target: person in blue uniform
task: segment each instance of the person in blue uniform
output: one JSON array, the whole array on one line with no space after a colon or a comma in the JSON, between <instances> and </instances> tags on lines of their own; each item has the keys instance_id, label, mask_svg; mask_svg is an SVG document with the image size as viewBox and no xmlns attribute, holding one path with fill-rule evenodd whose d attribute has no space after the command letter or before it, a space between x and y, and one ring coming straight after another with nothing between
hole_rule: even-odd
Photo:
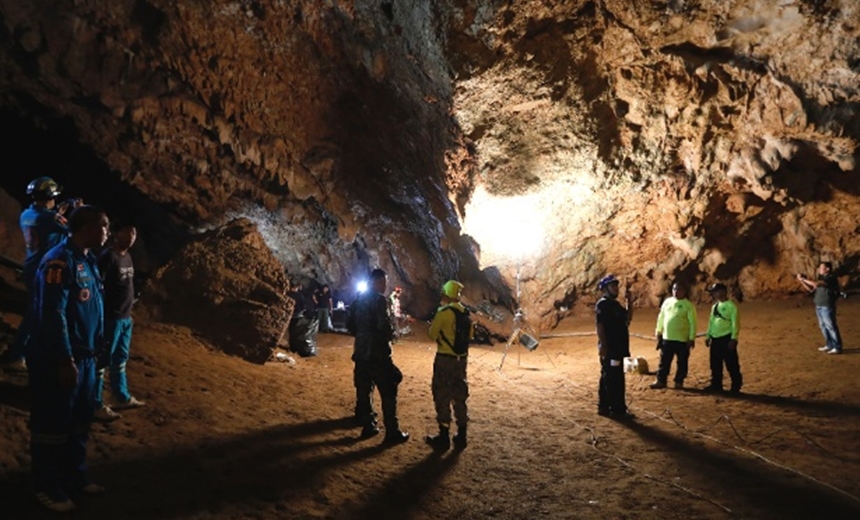
<instances>
[{"instance_id":1,"label":"person in blue uniform","mask_svg":"<svg viewBox=\"0 0 860 520\"><path fill-rule=\"evenodd\" d=\"M601 368L598 397L598 414L618 419L629 419L634 417L627 409L625 393L625 376L623 368L623 359L630 356L629 343L629 324L632 318L632 304L628 300L626 308L618 302L619 282L615 276L609 275L600 280L598 287L603 293L595 308L598 349Z\"/></svg>"},{"instance_id":2,"label":"person in blue uniform","mask_svg":"<svg viewBox=\"0 0 860 520\"><path fill-rule=\"evenodd\" d=\"M9 350L2 359L2 363L12 369L25 370L24 362L27 346L33 326L33 316L32 307L34 294L33 285L39 263L46 252L61 242L68 232L64 215L69 207L69 203L57 204L56 199L62 192L62 187L50 177L41 177L32 181L27 188L27 194L32 201L31 205L22 212L19 222L25 242L26 256L24 261L22 277L26 288L28 305L25 310L14 341Z\"/></svg>"},{"instance_id":3,"label":"person in blue uniform","mask_svg":"<svg viewBox=\"0 0 860 520\"><path fill-rule=\"evenodd\" d=\"M103 487L89 480L86 473L86 449L96 386L96 349L103 343L103 295L97 261L91 249L103 246L107 238L109 222L105 212L93 206L81 206L73 211L68 221L69 237L45 254L36 273L34 310L35 318L34 334L28 347L27 363L31 397L31 446L32 468L36 497L43 506L55 512L67 512L76 508L68 493L98 494L104 491Z\"/></svg>"}]
</instances>

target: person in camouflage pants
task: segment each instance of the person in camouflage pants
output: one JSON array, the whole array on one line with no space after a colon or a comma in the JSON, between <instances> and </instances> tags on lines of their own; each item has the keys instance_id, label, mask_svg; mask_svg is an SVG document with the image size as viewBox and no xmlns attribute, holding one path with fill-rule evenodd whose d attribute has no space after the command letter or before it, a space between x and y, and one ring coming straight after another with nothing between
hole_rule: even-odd
<instances>
[{"instance_id":1,"label":"person in camouflage pants","mask_svg":"<svg viewBox=\"0 0 860 520\"><path fill-rule=\"evenodd\" d=\"M460 302L460 295L463 285L456 281L450 280L444 284L441 297L442 306L438 308L429 331L429 337L437 343L437 351L434 362L432 384L432 389L439 431L438 435L426 436L425 441L436 450L444 451L449 448L451 442L449 434L452 417L452 406L457 425L457 433L453 439L455 448L464 449L467 443L467 428L468 414L467 401L469 394L467 375L468 349L458 353L454 347L457 325L455 312L466 313L466 309ZM473 337L470 323L468 337Z\"/></svg>"}]
</instances>

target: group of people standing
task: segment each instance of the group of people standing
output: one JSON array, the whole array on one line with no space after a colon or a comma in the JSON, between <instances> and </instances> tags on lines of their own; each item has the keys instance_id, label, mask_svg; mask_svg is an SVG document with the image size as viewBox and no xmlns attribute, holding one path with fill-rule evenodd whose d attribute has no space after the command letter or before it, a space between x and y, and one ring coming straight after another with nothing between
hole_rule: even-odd
<instances>
[{"instance_id":1,"label":"group of people standing","mask_svg":"<svg viewBox=\"0 0 860 520\"><path fill-rule=\"evenodd\" d=\"M630 356L628 327L632 319L633 307L628 294L625 306L619 302L619 281L614 275L609 275L599 281L598 288L602 294L595 307L596 324L601 370L598 397L598 414L619 419L633 418L626 405L623 359ZM660 358L655 381L650 385L651 389L666 389L673 361L677 358L677 366L673 380L675 388L683 388L687 376L690 352L694 348L697 334L697 313L695 305L687 298L688 287L677 280L672 286L672 295L664 300L660 308L655 330ZM724 367L730 377L729 393L737 395L741 392L743 382L738 353L738 340L741 326L738 307L728 296L727 285L715 282L706 289L713 301L710 309L705 344L709 349L711 380L704 392L723 392ZM800 274L795 275L808 292L813 293L818 322L826 343L819 350L831 354L842 354L842 341L836 321L836 301L842 294L830 262L820 262L818 269L818 279L813 281Z\"/></svg>"},{"instance_id":2,"label":"group of people standing","mask_svg":"<svg viewBox=\"0 0 860 520\"><path fill-rule=\"evenodd\" d=\"M29 184L27 192L33 203L21 214L20 223L26 246L23 276L28 302L16 339L2 361L10 367L26 367L29 379L32 471L37 500L45 507L56 512L68 512L76 508L71 498L77 494L99 495L105 489L87 478L86 451L90 424L95 419L113 421L120 415L104 403L103 391L105 367L109 369L114 410L135 408L145 405L129 393L125 369L129 357L132 329L131 311L134 300L134 269L129 250L136 238L136 228L130 224L114 226L114 238L109 248L103 249L110 235L110 221L104 211L79 199L57 204L62 187L50 177L40 177Z\"/></svg>"},{"instance_id":3,"label":"group of people standing","mask_svg":"<svg viewBox=\"0 0 860 520\"><path fill-rule=\"evenodd\" d=\"M361 438L370 438L380 433L373 405L374 388L379 390L385 432L384 443L397 444L408 441L409 434L401 430L397 416L397 391L403 375L392 359L392 344L395 339L396 318L386 297L387 275L381 268L371 271L369 290L361 294L349 307L347 318L347 328L355 337L353 358L354 364L354 384L356 391L355 419L361 427ZM450 448L452 440L456 449L466 448L468 415L467 400L469 395L466 371L468 358L468 342L474 332L467 311L459 301L463 285L455 280L450 280L443 285L440 295L442 305L437 310L428 333L437 344L437 348L431 385L439 431L438 435L428 436L424 440L435 450L444 451ZM458 432L451 438L452 409Z\"/></svg>"}]
</instances>

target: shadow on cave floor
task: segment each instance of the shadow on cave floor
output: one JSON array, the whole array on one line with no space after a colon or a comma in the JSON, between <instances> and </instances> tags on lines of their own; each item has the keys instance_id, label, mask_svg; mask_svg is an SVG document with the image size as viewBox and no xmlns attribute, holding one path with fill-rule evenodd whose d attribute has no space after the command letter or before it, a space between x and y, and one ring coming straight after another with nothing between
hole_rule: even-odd
<instances>
[{"instance_id":1,"label":"shadow on cave floor","mask_svg":"<svg viewBox=\"0 0 860 520\"><path fill-rule=\"evenodd\" d=\"M822 401L775 395L755 394L745 392L735 395L725 392L721 394L714 394L701 388L692 388L688 387L681 390L686 393L712 395L728 399L772 406L785 410L793 410L803 415L815 417L836 417L848 414L860 416L860 406L836 401ZM851 354L860 354L860 349L849 349Z\"/></svg>"},{"instance_id":2,"label":"shadow on cave floor","mask_svg":"<svg viewBox=\"0 0 860 520\"><path fill-rule=\"evenodd\" d=\"M155 458L135 458L99 464L90 469L93 477L109 486L108 493L98 497L73 497L82 515L91 519L131 518L147 520L181 518L200 512L215 514L228 507L246 504L251 509L274 507L284 515L290 515L290 502L299 498L317 497L315 492L322 484L323 474L375 456L388 449L397 449L381 442L381 436L362 441L349 432L338 438L338 431L355 428L353 417L345 417L272 428L236 437L225 442L212 442L169 452ZM367 511L349 517L359 518L384 510L402 515L415 505L424 492L436 486L439 480L456 462L456 457L440 458L432 456L393 477L372 500L386 503L369 505ZM4 510L13 512L12 518L49 519L57 516L42 509L32 496L29 473L17 472L0 477L0 497ZM324 439L313 438L324 434Z\"/></svg>"},{"instance_id":3,"label":"shadow on cave floor","mask_svg":"<svg viewBox=\"0 0 860 520\"><path fill-rule=\"evenodd\" d=\"M681 467L705 463L708 468L708 479L730 481L737 494L748 496L744 503L755 504L758 511L746 511L740 516L778 518L821 518L823 504L827 504L827 517L837 519L855 519L860 511L860 504L840 495L822 485L810 486L808 482L793 475L788 475L777 465L763 467L756 457L742 458L728 455L700 444L636 421L631 421L624 424L647 443L657 447L677 460ZM741 512L730 512L737 515Z\"/></svg>"}]
</instances>

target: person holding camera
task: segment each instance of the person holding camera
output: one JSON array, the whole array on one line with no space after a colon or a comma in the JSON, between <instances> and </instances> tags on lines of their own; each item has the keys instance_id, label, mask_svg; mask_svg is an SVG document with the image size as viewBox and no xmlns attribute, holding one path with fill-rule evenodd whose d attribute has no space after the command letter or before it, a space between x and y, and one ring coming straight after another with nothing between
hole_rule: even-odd
<instances>
[{"instance_id":1,"label":"person holding camera","mask_svg":"<svg viewBox=\"0 0 860 520\"><path fill-rule=\"evenodd\" d=\"M42 258L49 250L60 243L68 234L67 222L64 214L70 209L74 209L83 203L79 198L57 204L57 199L64 189L53 179L49 177L39 177L28 184L26 192L33 203L20 214L19 224L25 241L26 255L23 266L23 280L27 293L27 305L15 339L9 350L5 352L2 362L9 370L26 371L24 360L27 346L32 333L33 321L32 305L34 298L34 285L37 269Z\"/></svg>"},{"instance_id":2,"label":"person holding camera","mask_svg":"<svg viewBox=\"0 0 860 520\"><path fill-rule=\"evenodd\" d=\"M836 320L836 301L841 295L837 278L832 272L832 262L821 262L818 267L818 276L816 281L811 280L801 273L797 273L796 278L808 293L812 293L819 325L826 344L818 349L828 354L841 354L843 346L841 337Z\"/></svg>"}]
</instances>

